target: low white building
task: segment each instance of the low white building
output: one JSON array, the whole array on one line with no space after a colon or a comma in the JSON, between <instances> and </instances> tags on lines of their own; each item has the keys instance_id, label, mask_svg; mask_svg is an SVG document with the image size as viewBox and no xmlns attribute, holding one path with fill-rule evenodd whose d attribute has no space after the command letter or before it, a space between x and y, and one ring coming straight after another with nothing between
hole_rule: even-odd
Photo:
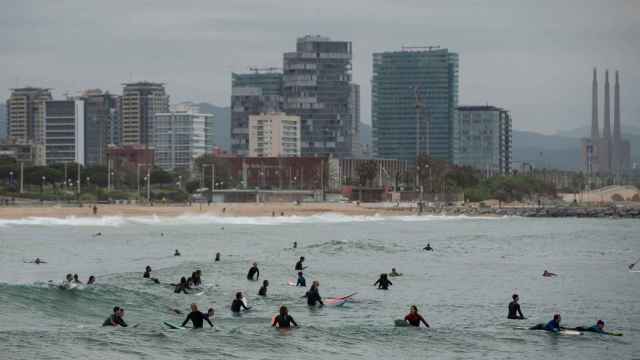
<instances>
[{"instance_id":1,"label":"low white building","mask_svg":"<svg viewBox=\"0 0 640 360\"><path fill-rule=\"evenodd\" d=\"M300 117L296 116L288 115L284 113L261 113L263 114L249 116L249 157L296 157L301 155L301 140Z\"/></svg>"},{"instance_id":2,"label":"low white building","mask_svg":"<svg viewBox=\"0 0 640 360\"><path fill-rule=\"evenodd\" d=\"M170 171L177 169L185 169L192 170L194 159L211 151L214 146L214 114L198 113L196 108L178 108L186 111L174 111L167 113L155 113L153 128L154 132L153 143L155 154L155 164L165 170Z\"/></svg>"}]
</instances>

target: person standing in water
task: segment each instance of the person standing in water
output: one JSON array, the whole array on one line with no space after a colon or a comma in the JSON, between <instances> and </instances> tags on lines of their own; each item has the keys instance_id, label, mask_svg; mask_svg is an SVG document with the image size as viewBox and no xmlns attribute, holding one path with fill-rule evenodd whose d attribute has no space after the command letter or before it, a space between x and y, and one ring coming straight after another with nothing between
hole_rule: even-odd
<instances>
[{"instance_id":1,"label":"person standing in water","mask_svg":"<svg viewBox=\"0 0 640 360\"><path fill-rule=\"evenodd\" d=\"M303 272L298 272L298 276L296 286L302 287L306 287L306 280L303 275Z\"/></svg>"},{"instance_id":2,"label":"person standing in water","mask_svg":"<svg viewBox=\"0 0 640 360\"><path fill-rule=\"evenodd\" d=\"M221 256L220 252L217 252L215 256L215 257L214 261L216 262L220 261L220 256Z\"/></svg>"},{"instance_id":3,"label":"person standing in water","mask_svg":"<svg viewBox=\"0 0 640 360\"><path fill-rule=\"evenodd\" d=\"M262 287L260 287L258 294L260 296L266 297L267 295L267 289L269 285L269 284L268 280L264 280L263 283Z\"/></svg>"},{"instance_id":4,"label":"person standing in water","mask_svg":"<svg viewBox=\"0 0 640 360\"><path fill-rule=\"evenodd\" d=\"M143 274L143 278L150 278L150 274L152 270L150 266L148 265L147 265Z\"/></svg>"},{"instance_id":5,"label":"person standing in water","mask_svg":"<svg viewBox=\"0 0 640 360\"><path fill-rule=\"evenodd\" d=\"M297 243L295 240L293 243L293 249L296 249L298 244Z\"/></svg>"},{"instance_id":6,"label":"person standing in water","mask_svg":"<svg viewBox=\"0 0 640 360\"><path fill-rule=\"evenodd\" d=\"M251 307L247 307L243 300L243 297L242 292L238 292L237 291L236 296L231 305L231 310L234 314L238 314L240 313L242 309L247 310L251 309L249 308Z\"/></svg>"},{"instance_id":7,"label":"person standing in water","mask_svg":"<svg viewBox=\"0 0 640 360\"><path fill-rule=\"evenodd\" d=\"M279 311L279 315L275 316L272 323L272 327L276 327L280 329L287 329L291 328L291 324L296 327L298 327L298 325L293 318L288 314L288 310L286 306L281 306Z\"/></svg>"},{"instance_id":8,"label":"person standing in water","mask_svg":"<svg viewBox=\"0 0 640 360\"><path fill-rule=\"evenodd\" d=\"M95 276L91 275L88 280L87 283L87 285L90 285L94 284L96 279Z\"/></svg>"},{"instance_id":9,"label":"person standing in water","mask_svg":"<svg viewBox=\"0 0 640 360\"><path fill-rule=\"evenodd\" d=\"M412 305L410 308L410 312L409 314L405 316L404 320L412 326L419 327L421 322L428 328L430 327L429 325L423 317L423 316L418 313L418 310L416 305Z\"/></svg>"},{"instance_id":10,"label":"person standing in water","mask_svg":"<svg viewBox=\"0 0 640 360\"><path fill-rule=\"evenodd\" d=\"M259 270L257 264L257 262L254 262L247 275L247 279L251 281L255 281L259 280ZM254 277L254 276L256 276L255 280Z\"/></svg>"},{"instance_id":11,"label":"person standing in water","mask_svg":"<svg viewBox=\"0 0 640 360\"><path fill-rule=\"evenodd\" d=\"M378 285L378 289L387 290L388 290L389 286L394 284L388 279L388 278L387 274L384 273L380 275L380 278L372 285Z\"/></svg>"},{"instance_id":12,"label":"person standing in water","mask_svg":"<svg viewBox=\"0 0 640 360\"><path fill-rule=\"evenodd\" d=\"M304 260L305 262L305 257L303 256L301 257L300 257L298 262L295 265L295 266L294 270L299 271L305 270L308 267L304 266L303 265Z\"/></svg>"},{"instance_id":13,"label":"person standing in water","mask_svg":"<svg viewBox=\"0 0 640 360\"><path fill-rule=\"evenodd\" d=\"M174 256L181 256L181 254L178 249L175 249Z\"/></svg>"},{"instance_id":14,"label":"person standing in water","mask_svg":"<svg viewBox=\"0 0 640 360\"><path fill-rule=\"evenodd\" d=\"M315 306L319 302L320 306L324 306L324 304L318 290L319 284L320 286L319 281L313 281L311 286L304 296L305 297L307 298L307 304L310 306Z\"/></svg>"},{"instance_id":15,"label":"person standing in water","mask_svg":"<svg viewBox=\"0 0 640 360\"><path fill-rule=\"evenodd\" d=\"M512 297L513 301L509 303L508 308L508 319L526 319L522 313L519 303L518 304L519 299L519 295L517 294L513 294Z\"/></svg>"},{"instance_id":16,"label":"person standing in water","mask_svg":"<svg viewBox=\"0 0 640 360\"><path fill-rule=\"evenodd\" d=\"M191 312L187 316L181 326L184 327L191 320L194 329L203 328L204 321L207 321L212 328L213 325L209 318L213 316L213 309L209 309L208 313L206 315L198 310L197 304L193 303L191 305Z\"/></svg>"}]
</instances>

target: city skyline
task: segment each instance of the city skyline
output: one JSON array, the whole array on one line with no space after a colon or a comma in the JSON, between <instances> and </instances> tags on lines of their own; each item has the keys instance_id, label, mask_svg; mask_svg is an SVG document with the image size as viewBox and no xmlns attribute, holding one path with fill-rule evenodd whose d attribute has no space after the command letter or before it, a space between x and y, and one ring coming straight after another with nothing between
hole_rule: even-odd
<instances>
[{"instance_id":1,"label":"city skyline","mask_svg":"<svg viewBox=\"0 0 640 360\"><path fill-rule=\"evenodd\" d=\"M594 2L589 5L583 2L536 4L508 2L485 4L433 3L428 7L414 1L386 4L382 1L341 3L329 1L311 8L291 1L267 3L255 1L221 5L203 3L187 8L173 3L129 4L127 15L121 15L114 4L92 4L90 8L80 8L72 3L60 4L53 8L45 8L36 2L26 1L9 5L1 17L3 32L0 83L5 84L1 99L9 98L8 88L30 85L53 88L56 99L68 91L73 92L98 87L119 94L120 83L141 80L164 82L176 102L191 100L228 106L230 98L229 82L232 72L246 72L250 66L280 66L282 55L296 38L308 34L318 34L353 42L353 82L362 85L362 122L371 124L371 56L374 52L399 50L403 45L439 45L460 53L460 104L498 103L508 107L516 120L515 128L547 133L588 126L590 121L589 79L583 75L595 65L602 69L620 70L626 77L621 89L622 119L626 125L639 125L640 106L633 98L640 80L640 75L633 70L640 51L632 43L640 34L637 17L638 9L632 2L621 2L616 6ZM188 53L198 48L199 55L176 57L175 53Z\"/></svg>"}]
</instances>

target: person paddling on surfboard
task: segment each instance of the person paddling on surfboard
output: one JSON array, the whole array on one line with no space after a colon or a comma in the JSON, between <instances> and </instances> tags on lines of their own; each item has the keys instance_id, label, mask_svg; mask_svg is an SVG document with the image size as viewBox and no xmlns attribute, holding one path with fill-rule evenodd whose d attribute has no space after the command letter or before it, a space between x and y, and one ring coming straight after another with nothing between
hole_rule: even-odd
<instances>
[{"instance_id":1,"label":"person paddling on surfboard","mask_svg":"<svg viewBox=\"0 0 640 360\"><path fill-rule=\"evenodd\" d=\"M302 287L306 287L306 280L303 275L303 273L301 270L299 273L298 271L298 276L296 286Z\"/></svg>"},{"instance_id":2,"label":"person paddling on surfboard","mask_svg":"<svg viewBox=\"0 0 640 360\"><path fill-rule=\"evenodd\" d=\"M272 327L276 327L280 329L287 329L291 328L291 324L296 327L298 327L298 325L293 318L288 314L288 310L286 306L281 306L279 311L279 315L275 316L272 323Z\"/></svg>"},{"instance_id":3,"label":"person paddling on surfboard","mask_svg":"<svg viewBox=\"0 0 640 360\"><path fill-rule=\"evenodd\" d=\"M530 330L545 330L551 332L558 332L561 330L560 325L561 319L561 315L559 314L555 314L552 320L550 321L545 325L544 323L538 324L530 328Z\"/></svg>"},{"instance_id":4,"label":"person paddling on surfboard","mask_svg":"<svg viewBox=\"0 0 640 360\"><path fill-rule=\"evenodd\" d=\"M268 280L264 280L263 283L263 284L260 288L258 294L260 296L266 297L267 295L267 289L269 285L269 284Z\"/></svg>"},{"instance_id":5,"label":"person paddling on surfboard","mask_svg":"<svg viewBox=\"0 0 640 360\"><path fill-rule=\"evenodd\" d=\"M597 320L596 324L593 325L589 327L585 326L586 327L577 327L569 330L572 330L584 332L592 332L601 334L606 335L621 336L624 334L618 333L614 333L608 332L604 330L605 326L605 324L603 320Z\"/></svg>"},{"instance_id":6,"label":"person paddling on surfboard","mask_svg":"<svg viewBox=\"0 0 640 360\"><path fill-rule=\"evenodd\" d=\"M243 296L242 292L238 292L237 291L236 296L231 305L231 311L236 314L239 314L241 311L241 309L248 310L251 308L249 306L248 308L243 300Z\"/></svg>"},{"instance_id":7,"label":"person paddling on surfboard","mask_svg":"<svg viewBox=\"0 0 640 360\"><path fill-rule=\"evenodd\" d=\"M318 302L320 306L324 306L324 304L318 290L319 284L320 286L319 281L313 281L311 286L310 288L303 297L307 297L307 304L310 306L315 306Z\"/></svg>"},{"instance_id":8,"label":"person paddling on surfboard","mask_svg":"<svg viewBox=\"0 0 640 360\"><path fill-rule=\"evenodd\" d=\"M180 279L180 283L175 285L174 293L178 293L183 292L184 294L188 294L188 292L186 290L189 288L187 280L184 276Z\"/></svg>"},{"instance_id":9,"label":"person paddling on surfboard","mask_svg":"<svg viewBox=\"0 0 640 360\"><path fill-rule=\"evenodd\" d=\"M254 262L247 275L247 279L251 281L255 281L259 280L260 273L257 265L257 262ZM254 276L256 277L254 280Z\"/></svg>"},{"instance_id":10,"label":"person paddling on surfboard","mask_svg":"<svg viewBox=\"0 0 640 360\"><path fill-rule=\"evenodd\" d=\"M120 326L125 327L129 326L123 321L124 313L124 309L117 306L116 305L113 309L113 314L108 317L103 323L103 326Z\"/></svg>"},{"instance_id":11,"label":"person paddling on surfboard","mask_svg":"<svg viewBox=\"0 0 640 360\"><path fill-rule=\"evenodd\" d=\"M410 314L406 315L404 319L408 324L412 326L419 327L421 322L428 328L430 327L429 325L423 317L423 316L418 313L418 310L416 305L412 305L410 308Z\"/></svg>"},{"instance_id":12,"label":"person paddling on surfboard","mask_svg":"<svg viewBox=\"0 0 640 360\"><path fill-rule=\"evenodd\" d=\"M545 269L542 275L544 277L553 277L557 276L557 274L550 272L546 270Z\"/></svg>"},{"instance_id":13,"label":"person paddling on surfboard","mask_svg":"<svg viewBox=\"0 0 640 360\"><path fill-rule=\"evenodd\" d=\"M392 268L391 273L388 275L394 277L402 276L402 273L398 273L396 270L396 268Z\"/></svg>"},{"instance_id":14,"label":"person paddling on surfboard","mask_svg":"<svg viewBox=\"0 0 640 360\"><path fill-rule=\"evenodd\" d=\"M214 326L210 320L213 316L214 311L211 307L206 315L198 310L197 304L193 303L191 305L191 312L187 316L181 326L184 327L191 320L194 329L199 328L203 328L204 321L207 321L212 328Z\"/></svg>"},{"instance_id":15,"label":"person paddling on surfboard","mask_svg":"<svg viewBox=\"0 0 640 360\"><path fill-rule=\"evenodd\" d=\"M512 297L513 301L509 303L508 308L508 319L526 319L522 313L520 306L518 302L519 298L519 294L513 294Z\"/></svg>"}]
</instances>

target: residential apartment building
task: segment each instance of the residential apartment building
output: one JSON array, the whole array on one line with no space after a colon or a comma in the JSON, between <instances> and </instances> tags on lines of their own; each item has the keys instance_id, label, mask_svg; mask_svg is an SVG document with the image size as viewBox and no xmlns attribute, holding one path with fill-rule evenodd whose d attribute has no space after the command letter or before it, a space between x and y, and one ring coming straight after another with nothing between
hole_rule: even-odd
<instances>
[{"instance_id":1,"label":"residential apartment building","mask_svg":"<svg viewBox=\"0 0 640 360\"><path fill-rule=\"evenodd\" d=\"M125 83L121 100L120 114L121 126L121 145L142 144L148 146L153 144L153 121L155 113L165 113L169 112L169 96L166 94L164 84L160 83L145 82Z\"/></svg>"},{"instance_id":2,"label":"residential apartment building","mask_svg":"<svg viewBox=\"0 0 640 360\"><path fill-rule=\"evenodd\" d=\"M73 162L85 165L85 115L84 117L85 103L83 100L53 100L45 102L44 111L45 136L44 140L46 157L46 162L48 165L58 163Z\"/></svg>"},{"instance_id":3,"label":"residential apartment building","mask_svg":"<svg viewBox=\"0 0 640 360\"><path fill-rule=\"evenodd\" d=\"M252 73L240 74L232 73L232 80L231 111L231 149L232 153L242 156L249 156L249 116L270 112L277 112L282 111L283 104L282 89L282 73L272 72L268 72L262 73L258 71Z\"/></svg>"},{"instance_id":4,"label":"residential apartment building","mask_svg":"<svg viewBox=\"0 0 640 360\"><path fill-rule=\"evenodd\" d=\"M353 114L350 105L352 93L351 79L352 61L352 46L350 41L334 41L327 37L317 36L305 36L297 39L296 50L284 54L283 65L283 78L284 110L287 114L299 116L301 120L302 141L301 145L302 155L332 155L338 157L349 157L353 154L354 141L358 139L357 124L353 124Z\"/></svg>"},{"instance_id":5,"label":"residential apartment building","mask_svg":"<svg viewBox=\"0 0 640 360\"><path fill-rule=\"evenodd\" d=\"M85 136L85 161L87 166L100 165L105 165L107 160L107 151L109 146L116 146L120 144L120 124L119 107L120 97L97 89L93 89L82 92L84 93L77 99L85 101L85 124L84 128Z\"/></svg>"},{"instance_id":6,"label":"residential apartment building","mask_svg":"<svg viewBox=\"0 0 640 360\"><path fill-rule=\"evenodd\" d=\"M177 169L185 169L192 170L194 161L196 158L212 151L214 146L214 118L213 114L203 114L191 111L174 111L166 113L157 113L154 117L154 125L153 146L155 150L155 164L165 170L170 171Z\"/></svg>"},{"instance_id":7,"label":"residential apartment building","mask_svg":"<svg viewBox=\"0 0 640 360\"><path fill-rule=\"evenodd\" d=\"M25 143L31 143L44 144L44 103L52 98L50 89L34 87L19 88L11 89L11 94L6 103L7 107L7 135L10 140Z\"/></svg>"},{"instance_id":8,"label":"residential apartment building","mask_svg":"<svg viewBox=\"0 0 640 360\"><path fill-rule=\"evenodd\" d=\"M454 163L458 165L469 166L480 170L487 176L511 174L512 165L512 120L509 111L493 106L459 106L457 110L456 120L454 124Z\"/></svg>"},{"instance_id":9,"label":"residential apartment building","mask_svg":"<svg viewBox=\"0 0 640 360\"><path fill-rule=\"evenodd\" d=\"M282 113L266 113L258 115L249 115L249 157L290 157L301 156L301 140L300 117L289 115Z\"/></svg>"},{"instance_id":10,"label":"residential apartment building","mask_svg":"<svg viewBox=\"0 0 640 360\"><path fill-rule=\"evenodd\" d=\"M372 102L372 130L373 150L376 157L414 161L418 155L426 154L438 159L452 161L453 154L452 137L452 128L455 117L455 110L458 104L459 68L458 55L446 49L432 48L420 49L406 48L400 51L373 53Z\"/></svg>"}]
</instances>

